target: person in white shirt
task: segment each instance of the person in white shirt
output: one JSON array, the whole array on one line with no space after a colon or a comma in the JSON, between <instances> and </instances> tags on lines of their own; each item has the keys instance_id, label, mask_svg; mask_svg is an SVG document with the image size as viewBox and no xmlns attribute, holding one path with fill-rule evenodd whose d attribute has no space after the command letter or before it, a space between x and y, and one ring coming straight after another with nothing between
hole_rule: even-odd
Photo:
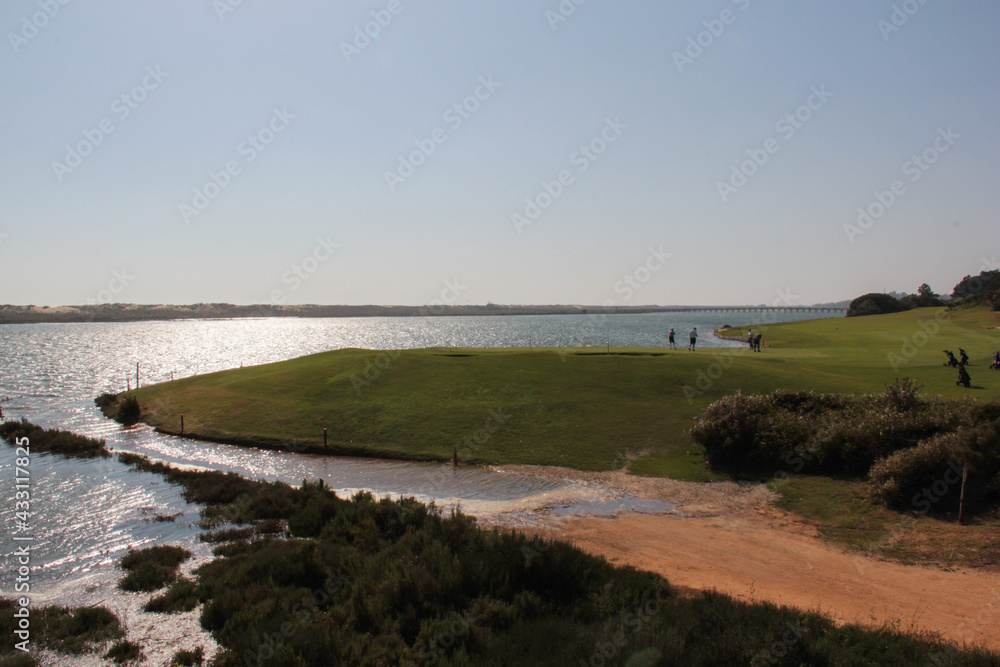
<instances>
[{"instance_id":1,"label":"person in white shirt","mask_svg":"<svg viewBox=\"0 0 1000 667\"><path fill-rule=\"evenodd\" d=\"M689 338L690 339L689 350L694 351L697 340L697 328L695 327L690 331Z\"/></svg>"}]
</instances>

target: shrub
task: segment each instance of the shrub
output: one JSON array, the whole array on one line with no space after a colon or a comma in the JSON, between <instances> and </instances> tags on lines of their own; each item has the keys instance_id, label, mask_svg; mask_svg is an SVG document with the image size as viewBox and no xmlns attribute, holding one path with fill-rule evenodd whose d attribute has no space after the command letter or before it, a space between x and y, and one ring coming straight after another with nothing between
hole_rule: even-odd
<instances>
[{"instance_id":1,"label":"shrub","mask_svg":"<svg viewBox=\"0 0 1000 667\"><path fill-rule=\"evenodd\" d=\"M198 605L199 601L197 587L194 581L183 577L176 580L163 595L154 597L143 606L144 611L158 613L177 613L190 611Z\"/></svg>"},{"instance_id":2,"label":"shrub","mask_svg":"<svg viewBox=\"0 0 1000 667\"><path fill-rule=\"evenodd\" d=\"M864 476L875 461L915 445L925 438L953 430L968 419L973 403L920 398L915 382L904 380L889 386L885 393L855 396L779 391L766 395L744 396L740 393L724 397L707 408L691 429L691 438L704 446L710 466L739 474L773 473L779 470Z\"/></svg>"},{"instance_id":3,"label":"shrub","mask_svg":"<svg viewBox=\"0 0 1000 667\"><path fill-rule=\"evenodd\" d=\"M46 607L32 614L32 637L41 646L60 653L75 654L94 652L107 642L124 637L124 632L118 619L112 612L103 607L87 607L75 609L64 607Z\"/></svg>"},{"instance_id":4,"label":"shrub","mask_svg":"<svg viewBox=\"0 0 1000 667\"><path fill-rule=\"evenodd\" d=\"M119 582L119 588L131 592L157 590L176 580L180 564L191 557L191 553L185 549L175 546L160 545L138 550L130 550L122 559L120 566L129 573Z\"/></svg>"},{"instance_id":5,"label":"shrub","mask_svg":"<svg viewBox=\"0 0 1000 667\"><path fill-rule=\"evenodd\" d=\"M32 450L48 452L71 457L81 458L110 457L104 440L97 440L59 429L44 429L23 419L19 421L11 421L0 424L0 437L12 445L20 438L25 437L29 438Z\"/></svg>"},{"instance_id":6,"label":"shrub","mask_svg":"<svg viewBox=\"0 0 1000 667\"><path fill-rule=\"evenodd\" d=\"M126 396L117 400L117 404L113 418L124 425L131 425L137 423L141 416L141 407L136 397L132 396Z\"/></svg>"},{"instance_id":7,"label":"shrub","mask_svg":"<svg viewBox=\"0 0 1000 667\"><path fill-rule=\"evenodd\" d=\"M104 657L118 664L122 664L133 661L137 662L144 659L141 648L137 643L125 640L114 644Z\"/></svg>"},{"instance_id":8,"label":"shrub","mask_svg":"<svg viewBox=\"0 0 1000 667\"><path fill-rule=\"evenodd\" d=\"M175 653L171 665L178 667L199 667L204 664L204 649L200 646L192 650L182 650Z\"/></svg>"},{"instance_id":9,"label":"shrub","mask_svg":"<svg viewBox=\"0 0 1000 667\"><path fill-rule=\"evenodd\" d=\"M850 304L846 316L849 317L891 313L900 312L907 309L896 298L890 295L881 293L869 293L854 299Z\"/></svg>"},{"instance_id":10,"label":"shrub","mask_svg":"<svg viewBox=\"0 0 1000 667\"><path fill-rule=\"evenodd\" d=\"M95 398L95 404L101 408L107 408L113 405L116 401L118 396L117 394L105 392Z\"/></svg>"},{"instance_id":11,"label":"shrub","mask_svg":"<svg viewBox=\"0 0 1000 667\"><path fill-rule=\"evenodd\" d=\"M895 509L915 511L919 513L951 512L957 508L960 494L963 468L968 470L965 503L966 510L971 513L994 510L1000 502L1000 419L983 419L983 415L995 411L995 407L985 407L974 416L978 423L927 440L912 448L901 451L875 464L871 471L872 496L875 500Z\"/></svg>"}]
</instances>

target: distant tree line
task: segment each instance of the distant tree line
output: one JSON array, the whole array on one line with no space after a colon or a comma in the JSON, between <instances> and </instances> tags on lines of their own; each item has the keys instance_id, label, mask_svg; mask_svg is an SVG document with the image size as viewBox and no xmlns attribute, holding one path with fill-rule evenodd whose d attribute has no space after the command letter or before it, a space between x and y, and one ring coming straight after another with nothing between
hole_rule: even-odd
<instances>
[{"instance_id":1,"label":"distant tree line","mask_svg":"<svg viewBox=\"0 0 1000 667\"><path fill-rule=\"evenodd\" d=\"M1000 310L1000 270L986 270L975 276L966 275L954 288L951 294L951 301L947 303L938 297L927 283L922 284L916 293L897 298L893 294L871 293L860 296L850 303L847 314L848 317L899 312L919 307L936 307L948 305L954 307L988 305L995 311Z\"/></svg>"},{"instance_id":2,"label":"distant tree line","mask_svg":"<svg viewBox=\"0 0 1000 667\"><path fill-rule=\"evenodd\" d=\"M933 307L946 305L926 282L918 288L917 293L906 295L898 299L892 295L881 293L869 293L856 298L850 304L847 313L847 317L900 312L920 307Z\"/></svg>"}]
</instances>

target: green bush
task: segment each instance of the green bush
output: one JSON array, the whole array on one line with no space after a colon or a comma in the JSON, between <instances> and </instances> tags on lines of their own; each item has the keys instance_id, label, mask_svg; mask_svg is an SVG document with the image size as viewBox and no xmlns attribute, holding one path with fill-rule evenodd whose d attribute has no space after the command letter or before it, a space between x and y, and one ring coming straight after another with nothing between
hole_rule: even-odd
<instances>
[{"instance_id":1,"label":"green bush","mask_svg":"<svg viewBox=\"0 0 1000 667\"><path fill-rule=\"evenodd\" d=\"M869 293L854 299L849 305L847 317L883 314L899 312L907 309L896 298L890 295L881 293Z\"/></svg>"},{"instance_id":2,"label":"green bush","mask_svg":"<svg viewBox=\"0 0 1000 667\"><path fill-rule=\"evenodd\" d=\"M141 414L141 407L136 397L131 395L119 398L113 418L124 425L131 425L136 423L140 420Z\"/></svg>"},{"instance_id":3,"label":"green bush","mask_svg":"<svg viewBox=\"0 0 1000 667\"><path fill-rule=\"evenodd\" d=\"M29 438L32 451L41 451L79 458L111 457L104 440L97 440L59 429L44 429L23 419L19 421L11 421L0 423L0 437L13 446L18 439L25 437Z\"/></svg>"},{"instance_id":4,"label":"green bush","mask_svg":"<svg viewBox=\"0 0 1000 667\"><path fill-rule=\"evenodd\" d=\"M105 607L88 607L73 609L57 606L50 606L32 611L32 641L41 647L60 653L75 655L97 651L108 642L124 637L124 631L117 617Z\"/></svg>"},{"instance_id":5,"label":"green bush","mask_svg":"<svg viewBox=\"0 0 1000 667\"><path fill-rule=\"evenodd\" d=\"M125 640L118 642L111 647L104 657L118 664L123 664L129 662L137 662L144 659L141 648L137 643Z\"/></svg>"},{"instance_id":6,"label":"green bush","mask_svg":"<svg viewBox=\"0 0 1000 667\"><path fill-rule=\"evenodd\" d=\"M870 477L874 499L892 508L927 513L954 512L958 507L963 469L968 471L964 508L971 513L994 510L1000 503L1000 418L990 416L998 406L984 406L973 414L974 424L924 441L912 448L901 451L873 465Z\"/></svg>"},{"instance_id":7,"label":"green bush","mask_svg":"<svg viewBox=\"0 0 1000 667\"><path fill-rule=\"evenodd\" d=\"M200 646L192 650L183 650L176 652L171 663L172 667L199 667L204 664L204 649Z\"/></svg>"},{"instance_id":8,"label":"green bush","mask_svg":"<svg viewBox=\"0 0 1000 667\"><path fill-rule=\"evenodd\" d=\"M190 611L198 605L199 601L196 583L189 579L182 577L174 582L163 595L154 597L143 606L144 610L148 612L161 613L177 613Z\"/></svg>"},{"instance_id":9,"label":"green bush","mask_svg":"<svg viewBox=\"0 0 1000 667\"><path fill-rule=\"evenodd\" d=\"M725 397L709 406L691 429L691 438L704 446L710 466L737 474L772 474L778 471L864 476L876 461L940 433L952 431L967 419L974 403L920 398L913 383L903 382L890 386L885 393L853 396L781 391L765 395L745 396L739 393Z\"/></svg>"},{"instance_id":10,"label":"green bush","mask_svg":"<svg viewBox=\"0 0 1000 667\"><path fill-rule=\"evenodd\" d=\"M121 568L129 572L119 583L119 588L130 592L158 590L176 580L180 564L191 557L191 553L185 549L175 546L160 545L138 550L129 550L120 563Z\"/></svg>"}]
</instances>

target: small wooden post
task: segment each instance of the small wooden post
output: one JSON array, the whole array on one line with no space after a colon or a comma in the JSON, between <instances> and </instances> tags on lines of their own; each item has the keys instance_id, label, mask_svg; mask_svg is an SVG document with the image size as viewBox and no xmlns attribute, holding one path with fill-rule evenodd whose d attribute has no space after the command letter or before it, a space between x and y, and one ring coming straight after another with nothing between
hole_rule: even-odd
<instances>
[{"instance_id":1,"label":"small wooden post","mask_svg":"<svg viewBox=\"0 0 1000 667\"><path fill-rule=\"evenodd\" d=\"M456 443L453 447L453 466L458 466L458 460L457 445Z\"/></svg>"},{"instance_id":2,"label":"small wooden post","mask_svg":"<svg viewBox=\"0 0 1000 667\"><path fill-rule=\"evenodd\" d=\"M130 383L130 379L127 375L127 391L130 391L131 389Z\"/></svg>"},{"instance_id":3,"label":"small wooden post","mask_svg":"<svg viewBox=\"0 0 1000 667\"><path fill-rule=\"evenodd\" d=\"M967 467L963 466L962 485L960 495L960 504L959 508L958 521L960 524L964 524L964 504L966 485L968 472Z\"/></svg>"},{"instance_id":4,"label":"small wooden post","mask_svg":"<svg viewBox=\"0 0 1000 667\"><path fill-rule=\"evenodd\" d=\"M324 447L326 447L328 443L328 433L327 428L323 428L323 441Z\"/></svg>"},{"instance_id":5,"label":"small wooden post","mask_svg":"<svg viewBox=\"0 0 1000 667\"><path fill-rule=\"evenodd\" d=\"M184 434L185 429L184 424L184 416L182 413L180 416L181 432L182 437Z\"/></svg>"}]
</instances>

